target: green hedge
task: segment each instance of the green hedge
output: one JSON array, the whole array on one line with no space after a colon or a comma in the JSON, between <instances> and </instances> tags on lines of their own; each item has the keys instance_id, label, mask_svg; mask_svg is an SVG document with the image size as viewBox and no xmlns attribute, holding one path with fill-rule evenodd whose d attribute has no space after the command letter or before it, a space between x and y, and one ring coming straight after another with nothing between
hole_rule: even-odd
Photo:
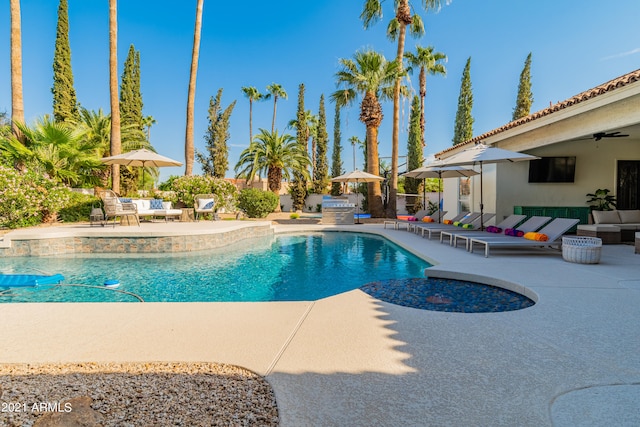
<instances>
[{"instance_id":1,"label":"green hedge","mask_svg":"<svg viewBox=\"0 0 640 427\"><path fill-rule=\"evenodd\" d=\"M275 210L279 203L279 197L270 191L264 191L254 188L241 190L238 201L238 207L243 211L251 218L263 218Z\"/></svg>"}]
</instances>

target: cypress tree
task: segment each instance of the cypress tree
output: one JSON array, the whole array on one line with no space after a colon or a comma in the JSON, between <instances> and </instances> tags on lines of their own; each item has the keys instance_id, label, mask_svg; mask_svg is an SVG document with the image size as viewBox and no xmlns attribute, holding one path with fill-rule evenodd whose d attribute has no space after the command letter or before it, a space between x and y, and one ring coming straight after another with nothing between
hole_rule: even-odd
<instances>
[{"instance_id":1,"label":"cypress tree","mask_svg":"<svg viewBox=\"0 0 640 427\"><path fill-rule=\"evenodd\" d=\"M407 143L408 163L408 170L413 170L422 166L423 160L423 150L421 134L421 104L419 96L414 96L412 101L409 124L409 131ZM417 194L422 180L413 178L406 177L404 187L406 194Z\"/></svg>"},{"instance_id":2,"label":"cypress tree","mask_svg":"<svg viewBox=\"0 0 640 427\"><path fill-rule=\"evenodd\" d=\"M136 51L133 43L130 48L124 64L124 69L121 80L120 100L121 126L130 126L141 131L144 130L142 110L143 106L142 97L140 86L140 56L139 51Z\"/></svg>"},{"instance_id":3,"label":"cypress tree","mask_svg":"<svg viewBox=\"0 0 640 427\"><path fill-rule=\"evenodd\" d=\"M533 97L531 89L531 78L530 71L532 54L530 52L525 60L525 64L523 70L520 75L516 105L513 111L512 120L516 120L529 115L533 102Z\"/></svg>"},{"instance_id":4,"label":"cypress tree","mask_svg":"<svg viewBox=\"0 0 640 427\"><path fill-rule=\"evenodd\" d=\"M228 147L227 143L230 137L229 126L230 117L236 104L235 99L226 109L222 110L221 100L223 89L219 88L216 97L211 97L208 113L209 125L205 136L207 156L197 150L195 154L197 160L202 166L204 174L218 178L224 178L228 169Z\"/></svg>"},{"instance_id":5,"label":"cypress tree","mask_svg":"<svg viewBox=\"0 0 640 427\"><path fill-rule=\"evenodd\" d=\"M334 177L341 175L343 170L342 167L341 153L342 149L341 144L341 128L340 107L336 101L334 120L334 137L332 157L332 163L331 176ZM341 184L337 182L333 182L331 188L331 196L337 196L341 194Z\"/></svg>"},{"instance_id":6,"label":"cypress tree","mask_svg":"<svg viewBox=\"0 0 640 427\"><path fill-rule=\"evenodd\" d=\"M53 65L53 86L51 90L53 95L53 114L55 122L73 121L78 122L80 118L77 103L76 93L74 87L74 80L71 65L71 53L69 41L69 33L68 4L67 0L60 0L58 11L58 17Z\"/></svg>"},{"instance_id":7,"label":"cypress tree","mask_svg":"<svg viewBox=\"0 0 640 427\"><path fill-rule=\"evenodd\" d=\"M314 192L317 194L321 194L325 192L329 182L328 175L328 160L327 156L328 150L328 135L326 127L326 117L324 96L322 93L320 100L318 119L318 123L316 135L316 163L314 169Z\"/></svg>"},{"instance_id":8,"label":"cypress tree","mask_svg":"<svg viewBox=\"0 0 640 427\"><path fill-rule=\"evenodd\" d=\"M473 124L474 120L471 113L473 105L473 98L470 74L470 67L471 57L469 57L466 63L461 80L461 87L458 102L458 108L456 114L453 141L453 145L469 140L473 137Z\"/></svg>"},{"instance_id":9,"label":"cypress tree","mask_svg":"<svg viewBox=\"0 0 640 427\"><path fill-rule=\"evenodd\" d=\"M307 152L308 133L304 105L304 100L305 86L303 82L299 86L296 121L297 125L296 139L302 148ZM307 183L303 175L295 172L290 187L290 193L292 200L292 204L293 210L303 210L307 193Z\"/></svg>"}]
</instances>

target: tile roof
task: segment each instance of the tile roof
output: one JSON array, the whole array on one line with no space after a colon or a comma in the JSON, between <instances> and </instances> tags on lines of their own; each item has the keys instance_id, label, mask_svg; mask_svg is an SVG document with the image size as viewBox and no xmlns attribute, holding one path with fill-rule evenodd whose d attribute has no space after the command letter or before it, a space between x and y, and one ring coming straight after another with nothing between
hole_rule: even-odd
<instances>
[{"instance_id":1,"label":"tile roof","mask_svg":"<svg viewBox=\"0 0 640 427\"><path fill-rule=\"evenodd\" d=\"M638 69L588 90L574 96L566 100L550 106L549 107L508 123L498 128L492 130L461 143L441 151L440 153L445 153L463 146L477 143L489 137L556 112L596 97L603 94L625 86L640 80L640 69Z\"/></svg>"}]
</instances>

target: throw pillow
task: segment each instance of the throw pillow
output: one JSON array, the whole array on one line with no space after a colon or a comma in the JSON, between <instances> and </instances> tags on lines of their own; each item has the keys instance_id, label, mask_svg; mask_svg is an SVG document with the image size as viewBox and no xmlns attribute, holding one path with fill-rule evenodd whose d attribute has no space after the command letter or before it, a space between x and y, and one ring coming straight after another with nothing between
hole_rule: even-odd
<instances>
[{"instance_id":1,"label":"throw pillow","mask_svg":"<svg viewBox=\"0 0 640 427\"><path fill-rule=\"evenodd\" d=\"M150 209L153 210L162 210L164 209L163 204L163 200L161 199L151 199L150 202Z\"/></svg>"},{"instance_id":2,"label":"throw pillow","mask_svg":"<svg viewBox=\"0 0 640 427\"><path fill-rule=\"evenodd\" d=\"M130 198L125 198L121 197L120 199L119 197L119 202L122 203L131 203L132 201L132 199Z\"/></svg>"},{"instance_id":3,"label":"throw pillow","mask_svg":"<svg viewBox=\"0 0 640 427\"><path fill-rule=\"evenodd\" d=\"M214 200L212 199L199 199L198 208L201 210L208 210L213 209L214 204Z\"/></svg>"}]
</instances>

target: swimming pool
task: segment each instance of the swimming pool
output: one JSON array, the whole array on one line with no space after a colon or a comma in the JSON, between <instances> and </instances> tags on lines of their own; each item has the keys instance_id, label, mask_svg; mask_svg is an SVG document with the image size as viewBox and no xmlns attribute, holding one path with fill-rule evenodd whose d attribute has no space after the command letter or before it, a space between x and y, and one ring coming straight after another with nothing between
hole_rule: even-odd
<instances>
[{"instance_id":1,"label":"swimming pool","mask_svg":"<svg viewBox=\"0 0 640 427\"><path fill-rule=\"evenodd\" d=\"M0 261L0 273L21 273L39 271L62 274L65 278L62 286L0 290L0 303L21 302L132 302L138 300L130 294L138 295L147 302L210 302L311 301L355 289L371 281L423 276L428 263L382 237L361 233L327 232L298 235L281 235L242 241L223 248L202 253L149 255L131 254L114 257L95 256L6 258ZM119 289L105 289L104 284L106 280L119 280ZM68 286L79 284L88 286Z\"/></svg>"}]
</instances>

